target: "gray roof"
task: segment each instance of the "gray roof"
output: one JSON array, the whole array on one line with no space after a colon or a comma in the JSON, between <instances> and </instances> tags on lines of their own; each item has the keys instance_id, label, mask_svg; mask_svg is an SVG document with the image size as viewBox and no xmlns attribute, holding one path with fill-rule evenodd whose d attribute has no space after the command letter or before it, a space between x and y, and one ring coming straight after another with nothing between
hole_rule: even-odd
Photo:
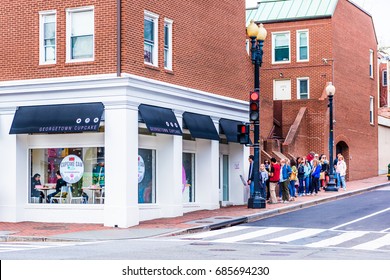
<instances>
[{"instance_id":1,"label":"gray roof","mask_svg":"<svg viewBox=\"0 0 390 280\"><path fill-rule=\"evenodd\" d=\"M250 8L246 10L246 27L252 19L256 22L283 21L290 20L301 20L313 18L321 18L333 16L338 0L259 0L256 8Z\"/></svg>"}]
</instances>

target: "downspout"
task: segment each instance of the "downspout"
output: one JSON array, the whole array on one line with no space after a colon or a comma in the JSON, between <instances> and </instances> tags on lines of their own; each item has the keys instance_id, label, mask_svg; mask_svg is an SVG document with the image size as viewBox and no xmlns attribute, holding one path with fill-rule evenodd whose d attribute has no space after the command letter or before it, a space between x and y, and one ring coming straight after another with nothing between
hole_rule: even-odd
<instances>
[{"instance_id":1,"label":"downspout","mask_svg":"<svg viewBox=\"0 0 390 280\"><path fill-rule=\"evenodd\" d=\"M117 77L120 77L121 75L121 0L117 0Z\"/></svg>"}]
</instances>

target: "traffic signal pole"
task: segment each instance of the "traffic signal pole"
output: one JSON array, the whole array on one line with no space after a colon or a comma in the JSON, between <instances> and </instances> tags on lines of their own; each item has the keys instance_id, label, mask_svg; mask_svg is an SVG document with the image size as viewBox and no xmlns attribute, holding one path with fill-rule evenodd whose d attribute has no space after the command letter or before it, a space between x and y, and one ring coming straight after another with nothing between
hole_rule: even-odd
<instances>
[{"instance_id":1,"label":"traffic signal pole","mask_svg":"<svg viewBox=\"0 0 390 280\"><path fill-rule=\"evenodd\" d=\"M264 40L258 40L256 45L256 37L251 37L252 45L252 61L254 65L254 93L251 94L250 99L250 120L254 127L254 145L253 143L254 153L253 171L254 173L254 193L248 200L248 208L266 208L265 198L262 198L260 192L260 176L259 172L260 162L260 69L262 61L263 49ZM257 106L252 106L253 98L255 92L257 95ZM255 108L257 112L253 112ZM251 117L255 115L258 117Z\"/></svg>"}]
</instances>

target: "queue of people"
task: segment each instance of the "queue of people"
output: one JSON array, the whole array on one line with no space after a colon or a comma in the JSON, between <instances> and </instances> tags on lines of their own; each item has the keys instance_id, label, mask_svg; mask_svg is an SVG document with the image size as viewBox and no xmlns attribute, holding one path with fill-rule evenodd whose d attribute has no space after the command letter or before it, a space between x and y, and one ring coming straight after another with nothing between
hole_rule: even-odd
<instances>
[{"instance_id":1,"label":"queue of people","mask_svg":"<svg viewBox=\"0 0 390 280\"><path fill-rule=\"evenodd\" d=\"M282 159L278 162L274 157L270 161L266 160L260 166L259 178L260 192L261 196L270 204L280 203L288 203L299 197L310 195L317 195L321 190L325 190L329 177L331 164L325 154L319 155L311 151L307 156L299 157L295 159ZM342 187L345 192L347 188L345 178L347 169L344 158L341 154L338 154L333 162L334 178L338 189ZM253 195L254 190L253 163L254 158L251 154L249 158L250 166L248 180L248 185L250 185L250 194Z\"/></svg>"}]
</instances>

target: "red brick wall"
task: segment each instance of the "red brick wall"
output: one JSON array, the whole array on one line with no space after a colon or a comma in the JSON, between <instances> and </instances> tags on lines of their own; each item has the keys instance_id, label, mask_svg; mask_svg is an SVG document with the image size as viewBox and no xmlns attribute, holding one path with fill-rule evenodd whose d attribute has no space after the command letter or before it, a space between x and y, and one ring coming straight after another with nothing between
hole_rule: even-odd
<instances>
[{"instance_id":1,"label":"red brick wall","mask_svg":"<svg viewBox=\"0 0 390 280\"><path fill-rule=\"evenodd\" d=\"M361 164L369 158L376 164L378 160L377 135L377 119L374 125L369 124L369 106L370 96L375 96L375 108L377 103L377 77L369 78L369 49L374 49L374 74L376 70L376 41L371 17L360 10L346 0L340 0L333 17L325 19L272 23L263 23L268 32L264 48L264 61L261 74L262 90L269 100L273 100L273 81L282 78L291 80L291 101L283 101L283 133L285 137L301 106L308 106L306 117L306 131L302 129L298 131L297 142L289 149L300 155L312 150L319 153L328 153L329 123L328 101L324 90L327 83L331 81L333 76L336 89L334 115L336 122L334 130L335 146L340 141L346 141L349 150L344 152L350 156L347 160L350 180L359 179L377 175L377 164L367 165ZM291 63L283 64L272 64L272 32L290 31L291 47ZM309 29L310 62L296 62L296 30ZM310 97L314 101L297 101L297 85L296 79L300 77L309 77L310 87ZM326 65L322 58L334 59L334 66L330 60ZM306 145L298 148L296 145Z\"/></svg>"},{"instance_id":2,"label":"red brick wall","mask_svg":"<svg viewBox=\"0 0 390 280\"><path fill-rule=\"evenodd\" d=\"M1 50L0 65L1 69L0 76L0 81L32 79L69 76L102 74L107 73L115 73L116 69L116 0L110 0L105 1L91 0L80 1L70 0L54 0L48 1L24 0L22 1L0 1L0 24L1 28L0 37L2 44ZM66 57L65 40L66 42L66 8L84 7L82 6L95 6L95 61L82 63L65 63ZM53 65L39 66L39 11L57 10L57 63Z\"/></svg>"},{"instance_id":3,"label":"red brick wall","mask_svg":"<svg viewBox=\"0 0 390 280\"><path fill-rule=\"evenodd\" d=\"M356 7L347 1L343 0L337 6L333 21L333 54L335 61L335 81L336 93L334 98L335 106L335 145L340 141L345 141L349 148L348 171L351 180L374 176L378 174L377 166L378 158L377 95L377 79L376 48L377 44L373 27L372 18ZM374 79L369 78L369 51L371 48L374 52ZM374 125L370 125L369 114L370 96L374 96ZM373 164L361 164L369 159Z\"/></svg>"},{"instance_id":4,"label":"red brick wall","mask_svg":"<svg viewBox=\"0 0 390 280\"><path fill-rule=\"evenodd\" d=\"M168 0L156 1L144 0L134 1L122 0L122 72L141 76L186 87L193 88L225 96L248 100L249 91L253 88L253 69L245 48L245 1L217 1L211 0L189 1L176 1ZM0 36L2 43L2 55L0 59L0 81L98 74L116 73L116 0L101 1L95 0L58 0L48 1L25 0L21 1L1 1L0 25L2 30ZM94 62L76 63L65 63L65 49L66 29L65 8L89 6L95 6L95 58ZM49 66L39 66L39 11L57 10L57 64ZM143 26L144 10L159 14L159 67L149 67L144 64L143 51ZM173 20L173 71L165 71L163 64L163 29L164 17Z\"/></svg>"}]
</instances>

